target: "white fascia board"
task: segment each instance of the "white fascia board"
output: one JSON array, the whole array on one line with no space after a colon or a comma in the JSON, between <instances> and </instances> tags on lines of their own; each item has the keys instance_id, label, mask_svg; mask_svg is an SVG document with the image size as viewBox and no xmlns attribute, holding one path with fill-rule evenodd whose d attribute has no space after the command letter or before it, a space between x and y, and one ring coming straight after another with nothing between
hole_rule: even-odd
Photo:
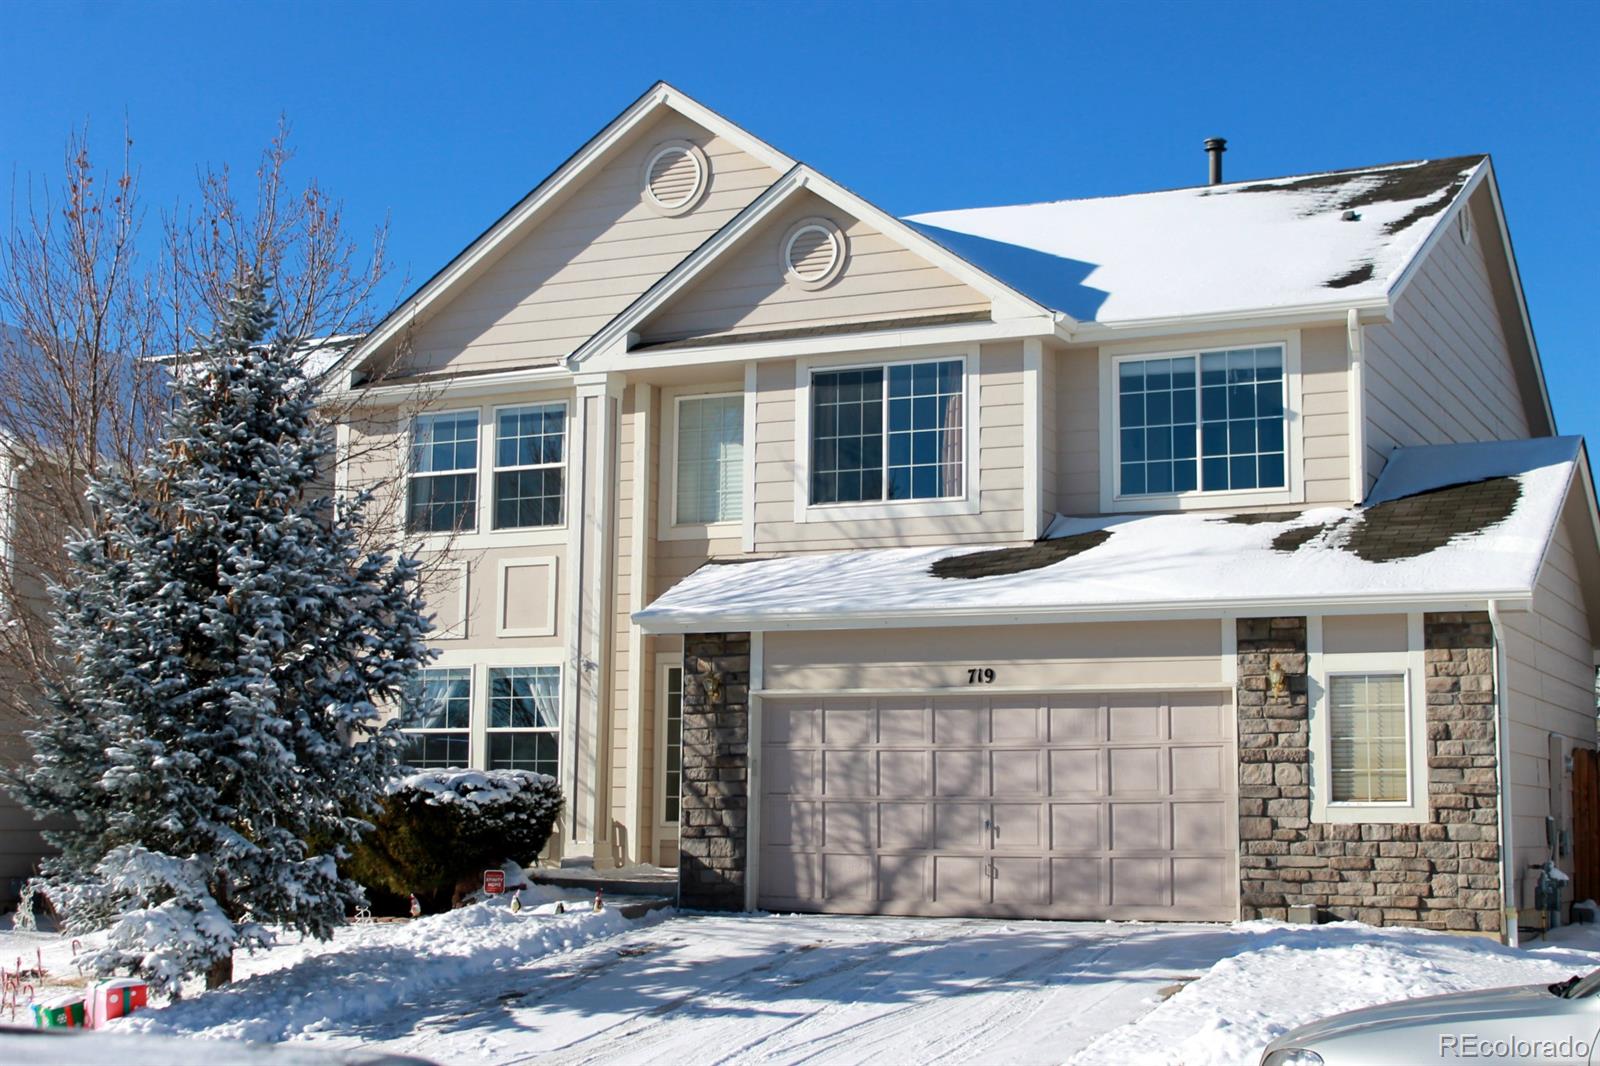
<instances>
[{"instance_id":1,"label":"white fascia board","mask_svg":"<svg viewBox=\"0 0 1600 1066\"><path fill-rule=\"evenodd\" d=\"M608 354L603 365L605 369L615 371L649 370L687 365L699 366L835 353L875 351L977 342L981 343L1028 338L1039 338L1052 336L1052 324L1048 316L1029 319L1013 319L1002 322L981 322L838 334L825 336L673 348L656 353L635 353L620 356L614 364Z\"/></svg>"},{"instance_id":2,"label":"white fascia board","mask_svg":"<svg viewBox=\"0 0 1600 1066\"><path fill-rule=\"evenodd\" d=\"M331 402L359 407L383 407L405 402L420 394L443 400L452 400L496 395L520 388L558 387L570 385L574 379L572 374L559 364L487 374L458 377L444 377L363 388L349 388L328 394L327 399Z\"/></svg>"},{"instance_id":3,"label":"white fascia board","mask_svg":"<svg viewBox=\"0 0 1600 1066\"><path fill-rule=\"evenodd\" d=\"M1517 302L1522 326L1532 355L1535 375L1539 385L1541 399L1552 434L1557 432L1555 419L1536 338L1533 330L1518 266L1491 160L1486 160L1484 167L1496 221L1496 229L1507 259L1508 271Z\"/></svg>"},{"instance_id":4,"label":"white fascia board","mask_svg":"<svg viewBox=\"0 0 1600 1066\"><path fill-rule=\"evenodd\" d=\"M1388 299L1391 307L1397 305L1402 295L1416 275L1420 267L1445 233L1452 228L1449 223L1453 222L1459 212L1467 209L1467 203L1471 195L1485 179L1489 171L1489 164L1486 158L1476 168L1446 208L1434 216L1434 224L1427 238L1416 248L1402 265L1387 289Z\"/></svg>"},{"instance_id":5,"label":"white fascia board","mask_svg":"<svg viewBox=\"0 0 1600 1066\"><path fill-rule=\"evenodd\" d=\"M1154 603L1124 608L1100 605L1077 608L997 606L989 609L925 609L887 613L798 612L779 614L731 614L693 618L649 616L648 610L631 615L643 632L657 635L735 631L818 631L947 627L1261 617L1295 614L1360 614L1411 611L1455 612L1481 610L1493 599L1505 610L1529 610L1532 605L1531 589L1504 592L1424 596L1401 594L1339 597L1221 600L1208 602Z\"/></svg>"},{"instance_id":6,"label":"white fascia board","mask_svg":"<svg viewBox=\"0 0 1600 1066\"><path fill-rule=\"evenodd\" d=\"M1356 309L1364 323L1386 322L1390 319L1391 308L1387 297L1377 296L1354 302L1347 299L1296 305L1103 322L1082 322L1060 339L1072 343L1116 342L1183 334L1290 326L1303 326L1320 324L1343 325L1350 309Z\"/></svg>"},{"instance_id":7,"label":"white fascia board","mask_svg":"<svg viewBox=\"0 0 1600 1066\"><path fill-rule=\"evenodd\" d=\"M779 171L795 166L790 158L665 82L657 82L525 197L389 315L333 371L342 374L361 363L453 287L479 263L514 236L637 127L664 107L675 111Z\"/></svg>"}]
</instances>

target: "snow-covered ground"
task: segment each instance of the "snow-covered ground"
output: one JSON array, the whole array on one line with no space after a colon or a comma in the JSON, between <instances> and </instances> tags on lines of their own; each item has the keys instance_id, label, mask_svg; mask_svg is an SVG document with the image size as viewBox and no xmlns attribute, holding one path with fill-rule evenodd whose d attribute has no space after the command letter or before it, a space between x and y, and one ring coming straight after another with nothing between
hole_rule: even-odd
<instances>
[{"instance_id":1,"label":"snow-covered ground","mask_svg":"<svg viewBox=\"0 0 1600 1066\"><path fill-rule=\"evenodd\" d=\"M1553 944L1513 950L1476 938L1354 925L1072 923L819 916L652 916L629 922L613 911L555 916L477 907L407 923L354 926L329 945L288 944L241 962L236 986L137 1016L118 1027L176 1035L294 1042L300 1046L405 1053L444 1063L779 1062L1253 1063L1266 1041L1300 1022L1368 1004L1462 989L1550 981L1600 967L1600 934L1584 927ZM0 955L8 965L25 944L62 941L49 935L0 934Z\"/></svg>"}]
</instances>

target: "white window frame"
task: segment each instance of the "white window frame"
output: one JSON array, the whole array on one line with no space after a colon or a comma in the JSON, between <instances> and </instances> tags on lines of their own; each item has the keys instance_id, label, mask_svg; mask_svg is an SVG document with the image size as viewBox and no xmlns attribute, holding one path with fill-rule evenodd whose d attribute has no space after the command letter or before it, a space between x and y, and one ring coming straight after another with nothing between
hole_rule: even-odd
<instances>
[{"instance_id":1,"label":"white window frame","mask_svg":"<svg viewBox=\"0 0 1600 1066\"><path fill-rule=\"evenodd\" d=\"M557 628L558 587L560 569L559 560L552 556L499 559L497 566L495 617L496 637L549 637L555 635ZM533 627L512 627L505 624L507 600L506 579L508 568L540 566L547 570L547 584L546 625Z\"/></svg>"},{"instance_id":2,"label":"white window frame","mask_svg":"<svg viewBox=\"0 0 1600 1066\"><path fill-rule=\"evenodd\" d=\"M739 384L720 383L715 385L674 387L662 390L662 416L659 481L658 538L670 540L699 539L710 537L733 537L739 535L752 508L751 477L754 450L750 440L752 423L749 412L754 399ZM724 398L738 396L742 400L744 433L740 477L742 495L741 518L713 523L678 523L676 514L679 413L681 404L687 400Z\"/></svg>"},{"instance_id":3,"label":"white window frame","mask_svg":"<svg viewBox=\"0 0 1600 1066\"><path fill-rule=\"evenodd\" d=\"M1421 823L1430 820L1427 783L1425 663L1423 614L1413 613L1406 616L1406 647L1392 650L1329 653L1324 651L1322 617L1309 616L1307 638L1311 756L1310 777L1313 822L1339 823ZM1405 695L1406 779L1404 801L1332 801L1331 720L1329 678L1340 676L1389 675L1402 674Z\"/></svg>"},{"instance_id":4,"label":"white window frame","mask_svg":"<svg viewBox=\"0 0 1600 1066\"><path fill-rule=\"evenodd\" d=\"M409 537L422 539L424 544L444 543L465 536L475 536L483 530L484 481L482 472L483 466L484 423L482 407L465 406L438 410L418 410L405 413L406 423L402 461L405 478L405 490L400 501L401 517L399 528ZM465 474L469 472L476 478L474 526L471 530L444 531L412 530L409 524L411 509L410 489L416 479ZM478 421L476 464L470 471L465 468L443 471L418 472L414 467L418 422L424 419L446 418L472 413Z\"/></svg>"},{"instance_id":5,"label":"white window frame","mask_svg":"<svg viewBox=\"0 0 1600 1066\"><path fill-rule=\"evenodd\" d=\"M490 739L498 735L545 733L555 735L557 744L556 768L550 775L558 781L562 780L562 768L566 763L563 735L566 731L563 713L567 675L562 662L525 661L484 663L481 668L483 680L483 694L481 701L484 739L483 744L482 767L490 768ZM491 725L493 672L518 668L540 668L555 669L557 678L555 699L557 710L557 725L553 727L495 727Z\"/></svg>"},{"instance_id":6,"label":"white window frame","mask_svg":"<svg viewBox=\"0 0 1600 1066\"><path fill-rule=\"evenodd\" d=\"M571 476L568 459L570 453L573 422L572 405L565 397L550 400L533 399L491 406L488 437L487 479L480 479L487 489L481 528L485 533L501 536L563 530L568 527L568 482ZM557 524L496 528L493 521L496 498L496 477L497 473L560 468L563 474L561 521ZM562 460L558 463L520 464L504 467L498 465L498 419L501 412L528 408L561 406L564 413Z\"/></svg>"},{"instance_id":7,"label":"white window frame","mask_svg":"<svg viewBox=\"0 0 1600 1066\"><path fill-rule=\"evenodd\" d=\"M1159 349L1136 345L1114 345L1100 348L1100 508L1104 513L1183 510L1301 503L1305 502L1302 399L1301 338L1298 329L1284 333L1223 335L1179 348ZM1122 495L1120 485L1120 406L1118 394L1119 367L1122 362L1155 359L1193 357L1198 361L1202 353L1242 347L1262 347L1278 345L1284 352L1285 488L1209 491L1199 489L1178 493Z\"/></svg>"},{"instance_id":8,"label":"white window frame","mask_svg":"<svg viewBox=\"0 0 1600 1066\"><path fill-rule=\"evenodd\" d=\"M680 720L681 724L683 655L679 654L657 654L656 703L655 779L657 796L655 805L656 823L663 827L675 827L681 825L681 793L680 798L680 818L668 819L666 812L666 755L667 749L666 736L668 677L671 670L676 669L680 671ZM680 740L680 794L682 777L681 744Z\"/></svg>"},{"instance_id":9,"label":"white window frame","mask_svg":"<svg viewBox=\"0 0 1600 1066\"><path fill-rule=\"evenodd\" d=\"M979 461L981 370L980 353L978 345L944 346L933 345L903 356L867 358L858 353L797 359L796 368L794 424L795 518L796 523L861 521L879 519L979 514L981 497ZM963 365L963 495L933 499L879 500L814 505L809 501L812 442L810 427L811 383L814 373L861 369L884 369L885 463L887 459L887 369L893 365L960 360Z\"/></svg>"},{"instance_id":10,"label":"white window frame","mask_svg":"<svg viewBox=\"0 0 1600 1066\"><path fill-rule=\"evenodd\" d=\"M473 756L473 725L477 695L476 672L469 666L443 666L436 664L422 668L420 672L424 674L431 671L456 671L465 673L468 684L468 721L466 727L430 728L404 728L400 731L406 735L451 735L462 734L466 736L468 753L468 765L460 768L470 770Z\"/></svg>"}]
</instances>

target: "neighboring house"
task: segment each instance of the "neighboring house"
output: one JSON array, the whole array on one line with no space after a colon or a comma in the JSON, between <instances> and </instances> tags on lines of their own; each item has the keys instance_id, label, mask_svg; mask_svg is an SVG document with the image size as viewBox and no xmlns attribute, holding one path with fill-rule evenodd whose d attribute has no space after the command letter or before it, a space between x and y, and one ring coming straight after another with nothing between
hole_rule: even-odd
<instances>
[{"instance_id":1,"label":"neighboring house","mask_svg":"<svg viewBox=\"0 0 1600 1066\"><path fill-rule=\"evenodd\" d=\"M405 476L400 519L436 561L426 588L440 628L416 762L529 768L556 774L568 797L560 847L568 858L678 864L685 905L923 914L1223 920L1315 907L1321 914L1507 935L1533 911L1527 868L1551 856L1571 869L1570 752L1595 746L1593 623L1600 587L1595 500L1583 444L1556 431L1488 157L1475 156L1117 197L894 218L664 84L631 105L368 335L337 371L337 389L361 411L340 433L346 487Z\"/></svg>"}]
</instances>

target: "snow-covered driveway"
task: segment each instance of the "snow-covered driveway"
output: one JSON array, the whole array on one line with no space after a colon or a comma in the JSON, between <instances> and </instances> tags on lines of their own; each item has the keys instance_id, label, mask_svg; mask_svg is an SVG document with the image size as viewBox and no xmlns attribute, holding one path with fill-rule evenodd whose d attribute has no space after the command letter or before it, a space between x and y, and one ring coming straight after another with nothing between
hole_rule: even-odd
<instances>
[{"instance_id":1,"label":"snow-covered driveway","mask_svg":"<svg viewBox=\"0 0 1600 1066\"><path fill-rule=\"evenodd\" d=\"M1517 952L1484 939L1342 923L1324 926L1085 923L807 916L657 915L629 922L612 912L519 920L507 912L470 908L406 925L352 930L343 943L311 951L286 945L281 965L265 957L255 975L226 990L132 1018L135 1027L168 1034L278 1041L409 1054L444 1063L1064 1063L1253 1063L1270 1038L1302 1022L1366 1004L1472 988L1551 981L1600 967L1600 936L1586 928L1572 944Z\"/></svg>"}]
</instances>

